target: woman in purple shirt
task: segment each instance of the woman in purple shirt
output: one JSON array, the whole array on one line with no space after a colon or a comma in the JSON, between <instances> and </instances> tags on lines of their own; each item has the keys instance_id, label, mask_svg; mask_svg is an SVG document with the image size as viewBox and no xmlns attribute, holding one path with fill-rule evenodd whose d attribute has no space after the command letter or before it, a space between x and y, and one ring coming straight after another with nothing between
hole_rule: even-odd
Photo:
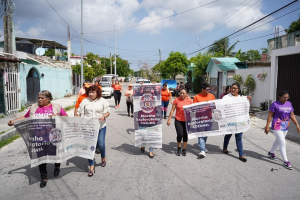
<instances>
[{"instance_id":1,"label":"woman in purple shirt","mask_svg":"<svg viewBox=\"0 0 300 200\"><path fill-rule=\"evenodd\" d=\"M276 137L276 140L275 140L271 149L268 154L269 157L274 160L275 158L275 151L278 147L279 145L279 149L284 161L284 167L291 170L292 168L291 164L290 163L287 158L286 151L286 145L285 138L287 134L289 125L289 118L293 121L296 126L298 134L300 132L300 128L293 111L294 111L291 102L287 101L289 98L289 93L286 91L281 91L278 95L279 100L275 102L272 103L269 110L269 114L266 125L265 132L267 135L269 132L269 125L272 119L272 126L273 132Z\"/></svg>"}]
</instances>

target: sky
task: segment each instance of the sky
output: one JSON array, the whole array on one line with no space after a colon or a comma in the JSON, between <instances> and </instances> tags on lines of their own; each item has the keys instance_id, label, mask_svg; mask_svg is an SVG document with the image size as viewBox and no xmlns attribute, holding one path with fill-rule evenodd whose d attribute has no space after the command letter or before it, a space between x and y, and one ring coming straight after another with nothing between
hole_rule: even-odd
<instances>
[{"instance_id":1,"label":"sky","mask_svg":"<svg viewBox=\"0 0 300 200\"><path fill-rule=\"evenodd\" d=\"M178 51L186 54L188 58L196 55L201 49L224 37L229 35L284 6L294 0L162 0L83 0L83 20L84 54L92 52L102 57L109 57L110 53L114 55L114 25L116 29L116 54L130 62L130 69L139 70L139 62L147 62L151 67L159 62L159 48L161 52L161 59L165 61L171 51ZM69 24L71 32L72 52L79 56L81 52L80 38L81 28L81 0L13 0L15 7L15 13L13 17L15 24L15 36L53 40L65 45L67 44L67 27ZM291 23L300 17L300 1L291 6L230 37L230 44L240 40L233 51L254 49L267 48L267 39L274 37L274 28L279 26L281 36ZM3 23L1 22L1 30L3 33ZM261 38L245 41L257 37ZM203 54L207 49L201 51Z\"/></svg>"}]
</instances>

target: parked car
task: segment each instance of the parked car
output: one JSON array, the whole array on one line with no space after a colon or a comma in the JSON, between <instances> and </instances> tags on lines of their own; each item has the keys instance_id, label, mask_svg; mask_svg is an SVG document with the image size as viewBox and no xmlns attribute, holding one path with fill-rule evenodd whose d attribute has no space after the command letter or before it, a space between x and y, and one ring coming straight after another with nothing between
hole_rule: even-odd
<instances>
[{"instance_id":1,"label":"parked car","mask_svg":"<svg viewBox=\"0 0 300 200\"><path fill-rule=\"evenodd\" d=\"M130 80L130 78L126 77L124 80L124 82L129 82Z\"/></svg>"},{"instance_id":2,"label":"parked car","mask_svg":"<svg viewBox=\"0 0 300 200\"><path fill-rule=\"evenodd\" d=\"M101 82L100 84L102 88L102 96L105 97L110 97L110 99L113 94L114 90L111 86L111 83L105 82Z\"/></svg>"}]
</instances>

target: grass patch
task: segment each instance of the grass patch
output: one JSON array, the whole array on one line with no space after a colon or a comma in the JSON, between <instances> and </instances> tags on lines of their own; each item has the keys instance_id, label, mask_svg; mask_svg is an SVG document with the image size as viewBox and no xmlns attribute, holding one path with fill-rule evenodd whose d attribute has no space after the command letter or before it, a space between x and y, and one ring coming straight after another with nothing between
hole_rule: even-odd
<instances>
[{"instance_id":1,"label":"grass patch","mask_svg":"<svg viewBox=\"0 0 300 200\"><path fill-rule=\"evenodd\" d=\"M1 114L0 119L5 118L5 117L6 116L2 115Z\"/></svg>"},{"instance_id":2,"label":"grass patch","mask_svg":"<svg viewBox=\"0 0 300 200\"><path fill-rule=\"evenodd\" d=\"M20 112L24 111L26 108L27 107L22 105L20 110L18 111Z\"/></svg>"},{"instance_id":3,"label":"grass patch","mask_svg":"<svg viewBox=\"0 0 300 200\"><path fill-rule=\"evenodd\" d=\"M15 127L11 128L5 131L0 132L0 135L9 131L13 129Z\"/></svg>"},{"instance_id":4,"label":"grass patch","mask_svg":"<svg viewBox=\"0 0 300 200\"><path fill-rule=\"evenodd\" d=\"M63 109L66 111L67 111L71 110L75 108L75 105L70 105L72 106L68 106Z\"/></svg>"},{"instance_id":5,"label":"grass patch","mask_svg":"<svg viewBox=\"0 0 300 200\"><path fill-rule=\"evenodd\" d=\"M21 137L21 136L18 132L18 134L7 139L0 141L0 149L6 145L10 144L11 143L17 139Z\"/></svg>"}]
</instances>

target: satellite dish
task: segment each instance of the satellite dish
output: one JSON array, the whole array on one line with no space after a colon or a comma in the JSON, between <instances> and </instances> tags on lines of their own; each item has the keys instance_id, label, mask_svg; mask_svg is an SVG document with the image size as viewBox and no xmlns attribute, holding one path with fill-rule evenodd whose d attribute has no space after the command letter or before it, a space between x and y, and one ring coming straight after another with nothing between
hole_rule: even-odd
<instances>
[{"instance_id":1,"label":"satellite dish","mask_svg":"<svg viewBox=\"0 0 300 200\"><path fill-rule=\"evenodd\" d=\"M37 48L35 52L37 53L35 54L41 56L44 55L45 51L45 49L43 48Z\"/></svg>"}]
</instances>

